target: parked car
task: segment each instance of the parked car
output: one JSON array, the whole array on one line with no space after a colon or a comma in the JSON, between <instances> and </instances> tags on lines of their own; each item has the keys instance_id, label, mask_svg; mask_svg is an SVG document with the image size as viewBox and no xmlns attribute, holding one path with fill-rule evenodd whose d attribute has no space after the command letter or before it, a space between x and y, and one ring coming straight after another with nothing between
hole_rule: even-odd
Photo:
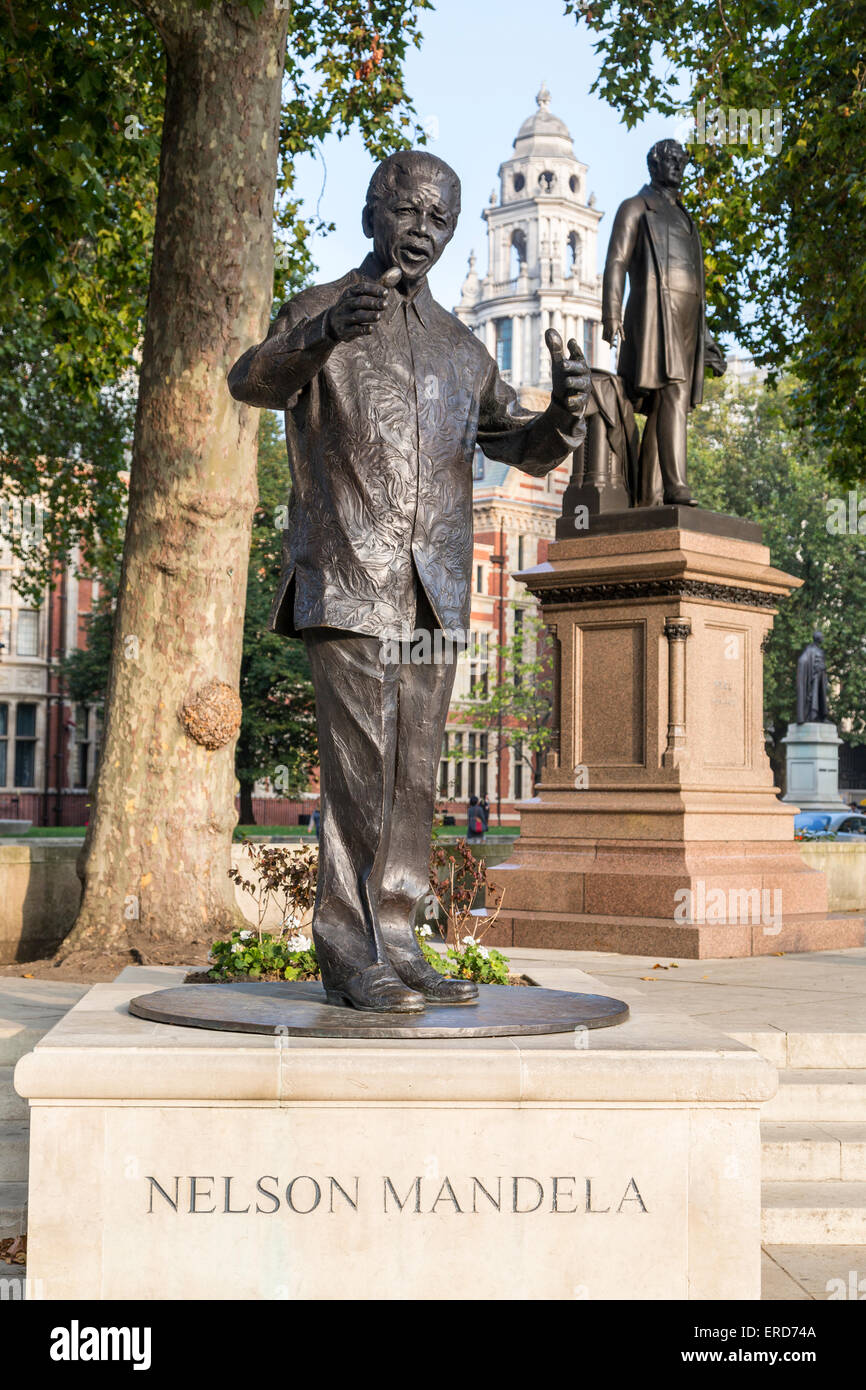
<instances>
[{"instance_id":1,"label":"parked car","mask_svg":"<svg viewBox=\"0 0 866 1390\"><path fill-rule=\"evenodd\" d=\"M866 814L853 814L847 811L834 813L824 812L801 812L794 818L795 838L814 839L829 838L854 841L866 840Z\"/></svg>"}]
</instances>

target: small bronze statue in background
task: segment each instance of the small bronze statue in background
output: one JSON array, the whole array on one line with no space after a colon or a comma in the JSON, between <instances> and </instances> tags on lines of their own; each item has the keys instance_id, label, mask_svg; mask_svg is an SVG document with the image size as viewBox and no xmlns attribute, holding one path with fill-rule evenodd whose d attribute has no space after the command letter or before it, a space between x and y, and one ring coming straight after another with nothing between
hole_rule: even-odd
<instances>
[{"instance_id":1,"label":"small bronze statue in background","mask_svg":"<svg viewBox=\"0 0 866 1390\"><path fill-rule=\"evenodd\" d=\"M374 249L361 265L333 283L306 289L281 309L263 343L246 351L228 375L231 394L251 406L284 410L292 485L283 570L271 620L276 631L306 640L316 697L322 796L319 875L312 930L328 1002L381 1012L419 1012L429 1003L470 1003L478 994L473 982L445 978L425 962L412 925L417 903L427 892L436 777L455 670L441 638L462 647L470 620L470 582L473 551L472 464L476 444L490 457L542 477L582 443L591 376L574 341L566 358L558 333L547 331L553 378L550 405L541 415L524 411L479 338L433 299L426 277L454 234L460 206L460 182L451 167L425 151L407 151L383 160L371 178L361 224ZM393 656L420 632L440 657L421 662Z\"/></svg>"},{"instance_id":2,"label":"small bronze statue in background","mask_svg":"<svg viewBox=\"0 0 866 1390\"><path fill-rule=\"evenodd\" d=\"M635 409L647 416L641 444L634 506L667 504L697 505L688 487L686 469L687 413L702 401L705 366L721 376L727 367L722 350L707 331L703 254L697 227L678 197L689 156L678 142L668 139L655 143L646 157L651 180L637 195L620 204L612 230L603 279L603 337L609 343L619 340L617 372ZM626 275L629 281L629 297L622 313Z\"/></svg>"},{"instance_id":3,"label":"small bronze statue in background","mask_svg":"<svg viewBox=\"0 0 866 1390\"><path fill-rule=\"evenodd\" d=\"M830 722L828 712L827 676L822 631L815 630L812 641L805 647L798 660L797 667L797 724Z\"/></svg>"}]
</instances>

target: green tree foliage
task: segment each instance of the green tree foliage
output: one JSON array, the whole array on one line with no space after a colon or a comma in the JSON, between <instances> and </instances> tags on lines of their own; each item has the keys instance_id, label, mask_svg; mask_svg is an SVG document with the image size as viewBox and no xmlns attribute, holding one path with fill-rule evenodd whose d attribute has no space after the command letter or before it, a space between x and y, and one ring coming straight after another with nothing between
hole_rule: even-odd
<instances>
[{"instance_id":1,"label":"green tree foliage","mask_svg":"<svg viewBox=\"0 0 866 1390\"><path fill-rule=\"evenodd\" d=\"M844 735L849 743L866 743L866 534L865 516L857 520L858 497L841 492L829 476L824 455L811 432L796 426L792 404L793 384L783 377L778 390L769 392L760 382L741 383L731 378L707 384L704 406L690 417L689 478L702 506L759 522L774 565L804 581L780 606L766 652L764 682L765 726L771 738L773 760L784 760L780 741L796 714L796 659L817 626L824 631L833 722L851 721ZM854 516L853 533L847 523Z\"/></svg>"},{"instance_id":2,"label":"green tree foliage","mask_svg":"<svg viewBox=\"0 0 866 1390\"><path fill-rule=\"evenodd\" d=\"M707 287L713 332L734 334L775 375L788 368L797 378L790 400L799 421L809 424L835 476L845 484L866 477L866 395L861 388L866 364L862 319L866 281L866 10L850 0L688 0L566 0L566 8L596 36L601 68L594 89L618 110L629 128L652 111L695 116L701 100L707 115L722 107L725 122L708 122L708 132L724 139L689 144L697 168L687 180L686 201L701 223L706 253ZM768 112L765 134L749 145L739 142L750 112Z\"/></svg>"},{"instance_id":3,"label":"green tree foliage","mask_svg":"<svg viewBox=\"0 0 866 1390\"><path fill-rule=\"evenodd\" d=\"M54 558L67 554L77 542L92 559L100 543L117 552L123 537L128 462L153 238L165 89L165 56L158 30L130 0L7 0L0 8L0 479L4 498L42 498L47 510L44 546L16 547L25 568L21 584L38 597L48 578ZM430 1L292 0L289 19L275 228L275 298L301 286L312 270L307 240L317 220L303 217L294 192L294 160L327 135L359 128L371 156L378 157L418 137L401 76L407 48L420 42L418 18ZM265 0L247 0L256 14Z\"/></svg>"},{"instance_id":4,"label":"green tree foliage","mask_svg":"<svg viewBox=\"0 0 866 1390\"><path fill-rule=\"evenodd\" d=\"M256 780L270 778L274 789L293 796L306 789L317 754L314 697L304 645L301 640L289 640L270 631L268 624L272 602L279 578L284 511L291 483L284 436L274 414L263 413L259 434L258 470L259 504L254 518L248 576L240 686L243 714L234 763L241 788L241 822L252 824L251 791Z\"/></svg>"}]
</instances>

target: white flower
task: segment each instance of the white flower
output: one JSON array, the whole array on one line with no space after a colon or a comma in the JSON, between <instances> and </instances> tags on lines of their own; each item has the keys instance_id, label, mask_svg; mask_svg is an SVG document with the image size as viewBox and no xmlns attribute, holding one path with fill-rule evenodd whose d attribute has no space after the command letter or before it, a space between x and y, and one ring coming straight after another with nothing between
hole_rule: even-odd
<instances>
[{"instance_id":1,"label":"white flower","mask_svg":"<svg viewBox=\"0 0 866 1390\"><path fill-rule=\"evenodd\" d=\"M476 946L475 938L470 935L466 935L462 940L461 944L465 946Z\"/></svg>"},{"instance_id":2,"label":"white flower","mask_svg":"<svg viewBox=\"0 0 866 1390\"><path fill-rule=\"evenodd\" d=\"M478 951L479 955L484 959L489 959L490 951L482 946L478 946Z\"/></svg>"},{"instance_id":3,"label":"white flower","mask_svg":"<svg viewBox=\"0 0 866 1390\"><path fill-rule=\"evenodd\" d=\"M243 941L250 939L253 934L251 930L242 930L239 934L240 940Z\"/></svg>"},{"instance_id":4,"label":"white flower","mask_svg":"<svg viewBox=\"0 0 866 1390\"><path fill-rule=\"evenodd\" d=\"M289 938L287 944L290 950L296 952L302 952L310 950L312 946L312 942L310 938L302 934L298 934Z\"/></svg>"},{"instance_id":5,"label":"white flower","mask_svg":"<svg viewBox=\"0 0 866 1390\"><path fill-rule=\"evenodd\" d=\"M432 929L426 922L418 927L416 929L418 935L423 938L427 938L432 936Z\"/></svg>"},{"instance_id":6,"label":"white flower","mask_svg":"<svg viewBox=\"0 0 866 1390\"><path fill-rule=\"evenodd\" d=\"M240 942L234 942L231 947L232 953L237 953L242 952L243 948Z\"/></svg>"}]
</instances>

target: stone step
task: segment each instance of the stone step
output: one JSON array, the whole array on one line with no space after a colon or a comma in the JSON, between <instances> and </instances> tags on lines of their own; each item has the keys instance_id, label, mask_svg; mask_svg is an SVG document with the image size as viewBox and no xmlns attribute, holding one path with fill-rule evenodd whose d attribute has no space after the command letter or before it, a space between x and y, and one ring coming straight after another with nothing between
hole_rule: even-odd
<instances>
[{"instance_id":1,"label":"stone step","mask_svg":"<svg viewBox=\"0 0 866 1390\"><path fill-rule=\"evenodd\" d=\"M844 1069L828 1070L808 1068L789 1069L779 1071L779 1086L776 1096L762 1106L763 1121L796 1122L822 1124L829 1122L866 1123L866 1069Z\"/></svg>"},{"instance_id":2,"label":"stone step","mask_svg":"<svg viewBox=\"0 0 866 1390\"><path fill-rule=\"evenodd\" d=\"M29 1124L25 1121L8 1121L0 1123L0 1183L11 1182L26 1183L28 1178L29 1139Z\"/></svg>"},{"instance_id":3,"label":"stone step","mask_svg":"<svg viewBox=\"0 0 866 1390\"><path fill-rule=\"evenodd\" d=\"M0 1123L12 1120L26 1120L29 1116L29 1107L28 1102L17 1094L13 1086L14 1066L0 1066Z\"/></svg>"},{"instance_id":4,"label":"stone step","mask_svg":"<svg viewBox=\"0 0 866 1390\"><path fill-rule=\"evenodd\" d=\"M27 1229L27 1183L22 1180L12 1182L0 1182L0 1239L25 1234Z\"/></svg>"},{"instance_id":5,"label":"stone step","mask_svg":"<svg viewBox=\"0 0 866 1390\"><path fill-rule=\"evenodd\" d=\"M768 1245L866 1245L866 1182L821 1181L817 1182L771 1182L762 1183L762 1242Z\"/></svg>"},{"instance_id":6,"label":"stone step","mask_svg":"<svg viewBox=\"0 0 866 1390\"><path fill-rule=\"evenodd\" d=\"M769 1182L866 1181L866 1124L833 1122L821 1125L792 1122L784 1123L764 1121L761 1127L762 1151L761 1170L763 1180Z\"/></svg>"},{"instance_id":7,"label":"stone step","mask_svg":"<svg viewBox=\"0 0 866 1390\"><path fill-rule=\"evenodd\" d=\"M806 1069L866 1069L866 1031L834 1030L801 1032L764 1027L754 1029L739 1027L724 1030L734 1038L753 1048L779 1068Z\"/></svg>"}]
</instances>

